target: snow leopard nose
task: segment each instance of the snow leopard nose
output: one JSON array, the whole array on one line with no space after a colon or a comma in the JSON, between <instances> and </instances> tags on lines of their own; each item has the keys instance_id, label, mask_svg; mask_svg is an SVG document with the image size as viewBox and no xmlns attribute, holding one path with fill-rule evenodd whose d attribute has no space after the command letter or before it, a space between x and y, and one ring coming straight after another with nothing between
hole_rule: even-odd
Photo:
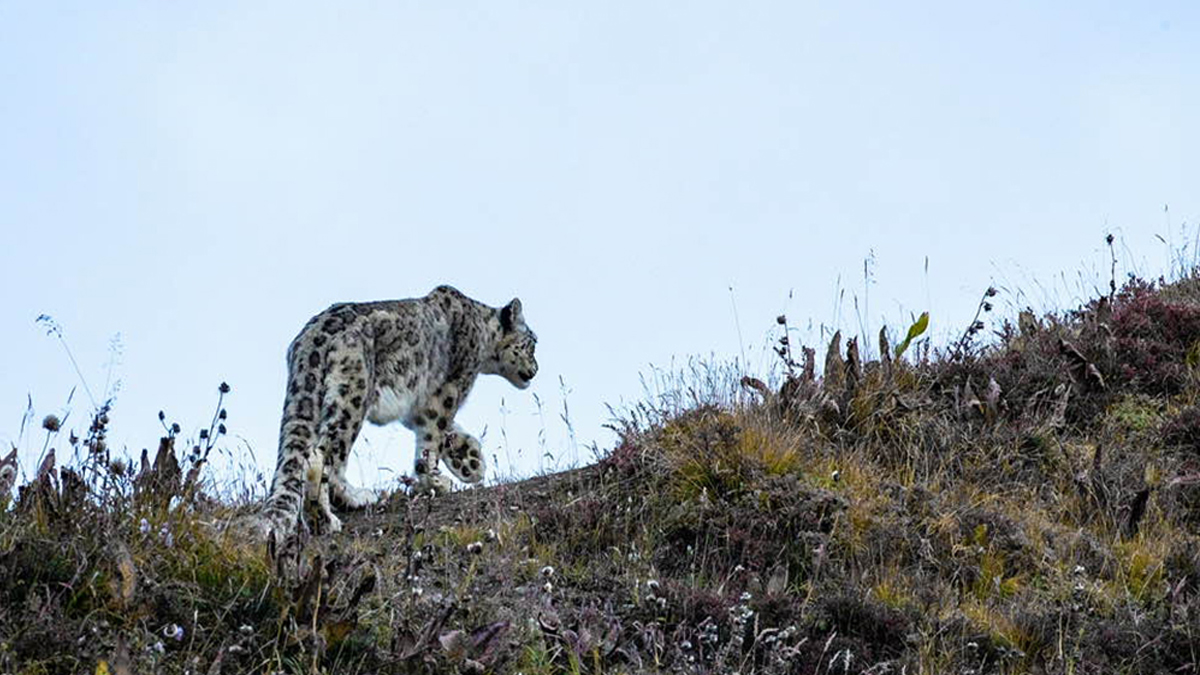
<instances>
[{"instance_id":1,"label":"snow leopard nose","mask_svg":"<svg viewBox=\"0 0 1200 675\"><path fill-rule=\"evenodd\" d=\"M537 367L535 366L528 370L523 370L518 373L519 377L523 380L528 381L532 380L535 375L537 371Z\"/></svg>"}]
</instances>

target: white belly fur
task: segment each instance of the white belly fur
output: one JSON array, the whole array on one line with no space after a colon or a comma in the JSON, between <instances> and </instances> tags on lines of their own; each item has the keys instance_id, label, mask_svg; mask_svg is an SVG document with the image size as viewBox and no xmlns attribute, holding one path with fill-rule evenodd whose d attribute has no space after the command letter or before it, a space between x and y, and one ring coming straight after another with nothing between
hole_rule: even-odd
<instances>
[{"instance_id":1,"label":"white belly fur","mask_svg":"<svg viewBox=\"0 0 1200 675\"><path fill-rule=\"evenodd\" d=\"M406 426L411 427L411 418L416 401L416 397L408 392L398 392L391 388L378 388L374 402L367 412L367 418L372 424L383 425L399 420Z\"/></svg>"}]
</instances>

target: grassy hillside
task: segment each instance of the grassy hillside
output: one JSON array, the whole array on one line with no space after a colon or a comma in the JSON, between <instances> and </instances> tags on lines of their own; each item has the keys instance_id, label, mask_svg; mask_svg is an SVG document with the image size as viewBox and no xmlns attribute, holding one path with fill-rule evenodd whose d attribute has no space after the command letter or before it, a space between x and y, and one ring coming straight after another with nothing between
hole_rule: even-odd
<instances>
[{"instance_id":1,"label":"grassy hillside","mask_svg":"<svg viewBox=\"0 0 1200 675\"><path fill-rule=\"evenodd\" d=\"M87 437L72 442L88 459L72 469L45 470L0 513L0 672L27 673L486 673L1189 673L1200 668L1200 280L1191 278L1165 286L1135 281L1072 312L1039 317L1023 313L986 342L977 325L946 348L899 351L883 336L869 351L853 340L823 346L823 377L815 376L817 351L779 342L786 373L778 387L713 368L692 373L618 420L621 442L597 464L565 473L430 499L393 494L379 508L346 517L347 532L334 538L296 537L268 548L222 528L240 509L215 499L202 471L204 448L185 454L170 435L136 467L110 459L102 443L106 417L99 413Z\"/></svg>"}]
</instances>

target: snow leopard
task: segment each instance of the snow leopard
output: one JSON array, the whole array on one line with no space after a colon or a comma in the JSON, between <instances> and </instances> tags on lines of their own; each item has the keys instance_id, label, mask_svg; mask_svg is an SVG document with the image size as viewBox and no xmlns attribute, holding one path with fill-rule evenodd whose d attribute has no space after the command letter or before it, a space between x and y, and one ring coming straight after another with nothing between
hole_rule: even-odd
<instances>
[{"instance_id":1,"label":"snow leopard","mask_svg":"<svg viewBox=\"0 0 1200 675\"><path fill-rule=\"evenodd\" d=\"M380 426L397 420L416 434L414 466L417 493L448 493L452 483L439 469L440 462L463 483L481 482L486 466L479 441L453 421L479 374L498 374L520 390L528 387L539 369L535 357L536 335L526 324L519 298L498 309L472 299L452 287L443 285L420 298L385 301L335 304L310 319L287 350L288 376L280 433L277 468L263 511L270 528L289 532L308 504L316 504L316 525L330 532L341 531L341 522L330 507L359 508L377 501L374 491L349 485L345 476L347 456L365 420Z\"/></svg>"}]
</instances>

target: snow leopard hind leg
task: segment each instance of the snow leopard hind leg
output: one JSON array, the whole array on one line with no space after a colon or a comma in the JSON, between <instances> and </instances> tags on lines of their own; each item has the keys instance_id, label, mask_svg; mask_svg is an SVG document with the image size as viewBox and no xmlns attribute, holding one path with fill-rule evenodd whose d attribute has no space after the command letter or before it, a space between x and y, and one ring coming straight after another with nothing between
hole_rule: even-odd
<instances>
[{"instance_id":1,"label":"snow leopard hind leg","mask_svg":"<svg viewBox=\"0 0 1200 675\"><path fill-rule=\"evenodd\" d=\"M334 338L329 351L314 458L309 467L309 486L314 489L318 518L333 532L341 531L341 520L332 512L331 503L334 499L342 506L357 508L375 500L371 491L352 488L345 479L345 472L348 456L363 425L372 377L371 369L363 338L354 330Z\"/></svg>"}]
</instances>

